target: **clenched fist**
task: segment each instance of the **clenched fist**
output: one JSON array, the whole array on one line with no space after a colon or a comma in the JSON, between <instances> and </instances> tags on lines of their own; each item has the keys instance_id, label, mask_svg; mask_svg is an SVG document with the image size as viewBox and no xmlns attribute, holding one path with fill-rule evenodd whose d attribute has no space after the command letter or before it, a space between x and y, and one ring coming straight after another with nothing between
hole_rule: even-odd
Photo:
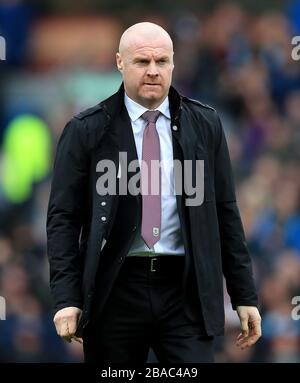
<instances>
[{"instance_id":1,"label":"clenched fist","mask_svg":"<svg viewBox=\"0 0 300 383\"><path fill-rule=\"evenodd\" d=\"M82 314L82 310L76 307L68 307L60 310L56 313L53 320L56 328L57 334L61 337L68 342L72 342L72 339L77 341L83 344L82 338L75 337L75 333L80 319Z\"/></svg>"}]
</instances>

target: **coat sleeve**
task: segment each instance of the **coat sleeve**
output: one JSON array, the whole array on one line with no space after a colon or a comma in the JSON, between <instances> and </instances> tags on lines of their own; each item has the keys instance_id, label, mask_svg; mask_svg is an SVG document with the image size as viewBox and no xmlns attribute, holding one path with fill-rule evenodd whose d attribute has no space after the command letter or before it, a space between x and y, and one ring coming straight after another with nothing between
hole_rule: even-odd
<instances>
[{"instance_id":1,"label":"coat sleeve","mask_svg":"<svg viewBox=\"0 0 300 383\"><path fill-rule=\"evenodd\" d=\"M65 127L58 142L53 171L53 176L47 214L47 249L50 268L50 287L52 296L54 303L54 310L57 311L65 307L74 306L82 309L82 298L81 293L83 266L82 258L79 249L79 239L84 218L86 198L86 191L88 183L88 157L84 149L86 142L86 134L82 120L73 118Z\"/></svg>"},{"instance_id":2,"label":"coat sleeve","mask_svg":"<svg viewBox=\"0 0 300 383\"><path fill-rule=\"evenodd\" d=\"M221 245L222 267L226 282L227 290L230 296L233 309L240 305L251 306L257 306L257 297L252 270L252 264L249 252L247 246L243 227L236 199L233 175L231 163L227 144L223 128L219 118L216 114L216 134L215 157L215 185L216 201Z\"/></svg>"}]
</instances>

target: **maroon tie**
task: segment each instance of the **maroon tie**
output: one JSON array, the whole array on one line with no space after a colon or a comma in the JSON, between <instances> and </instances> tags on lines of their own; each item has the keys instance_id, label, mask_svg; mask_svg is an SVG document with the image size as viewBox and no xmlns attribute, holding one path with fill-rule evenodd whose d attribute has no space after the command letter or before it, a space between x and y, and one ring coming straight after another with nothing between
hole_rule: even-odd
<instances>
[{"instance_id":1,"label":"maroon tie","mask_svg":"<svg viewBox=\"0 0 300 383\"><path fill-rule=\"evenodd\" d=\"M142 210L142 222L141 235L148 247L151 248L160 239L161 225L161 177L159 164L160 158L160 147L159 136L156 129L156 122L160 113L159 111L147 111L141 116L147 123L143 136L142 155L141 178Z\"/></svg>"}]
</instances>

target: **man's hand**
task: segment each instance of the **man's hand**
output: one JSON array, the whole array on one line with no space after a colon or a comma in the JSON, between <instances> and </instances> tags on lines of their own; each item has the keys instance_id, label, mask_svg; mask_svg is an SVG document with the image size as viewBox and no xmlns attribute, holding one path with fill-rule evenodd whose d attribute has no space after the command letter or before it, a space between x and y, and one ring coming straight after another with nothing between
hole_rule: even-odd
<instances>
[{"instance_id":1,"label":"man's hand","mask_svg":"<svg viewBox=\"0 0 300 383\"><path fill-rule=\"evenodd\" d=\"M83 343L82 338L75 337L75 334L80 318L82 314L82 310L76 307L68 307L60 310L56 313L53 320L56 328L57 334L65 340L70 343L72 339L77 341Z\"/></svg>"},{"instance_id":2,"label":"man's hand","mask_svg":"<svg viewBox=\"0 0 300 383\"><path fill-rule=\"evenodd\" d=\"M261 318L259 312L257 308L253 306L237 306L237 312L240 320L242 332L238 335L236 345L242 349L249 347L256 343L256 342L261 336Z\"/></svg>"}]
</instances>

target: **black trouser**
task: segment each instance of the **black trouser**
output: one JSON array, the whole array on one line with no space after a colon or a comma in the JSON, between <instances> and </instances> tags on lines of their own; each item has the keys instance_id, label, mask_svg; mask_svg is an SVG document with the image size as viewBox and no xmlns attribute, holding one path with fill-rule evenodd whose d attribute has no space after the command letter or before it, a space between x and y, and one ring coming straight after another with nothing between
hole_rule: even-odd
<instances>
[{"instance_id":1,"label":"black trouser","mask_svg":"<svg viewBox=\"0 0 300 383\"><path fill-rule=\"evenodd\" d=\"M161 256L154 259L147 257L128 257L124 263L100 318L96 323L87 327L83 335L84 341L84 354L86 362L109 363L146 363L149 349L153 349L160 362L170 363L191 362L189 363L213 362L213 337L205 336L202 324L192 322L186 318L183 308L182 281L184 266L184 257L178 256Z\"/></svg>"}]
</instances>

